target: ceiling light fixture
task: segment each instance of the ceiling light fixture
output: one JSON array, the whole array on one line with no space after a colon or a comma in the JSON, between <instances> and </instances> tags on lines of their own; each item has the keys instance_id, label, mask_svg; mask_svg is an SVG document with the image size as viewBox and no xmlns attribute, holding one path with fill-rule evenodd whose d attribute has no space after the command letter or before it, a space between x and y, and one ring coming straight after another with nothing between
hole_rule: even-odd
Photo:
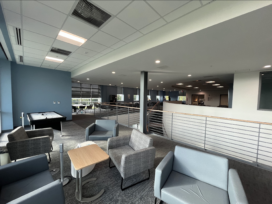
<instances>
[{"instance_id":1,"label":"ceiling light fixture","mask_svg":"<svg viewBox=\"0 0 272 204\"><path fill-rule=\"evenodd\" d=\"M81 46L83 44L88 40L84 38L78 36L65 31L61 30L58 35L57 38L59 40L72 44L77 46Z\"/></svg>"},{"instance_id":2,"label":"ceiling light fixture","mask_svg":"<svg viewBox=\"0 0 272 204\"><path fill-rule=\"evenodd\" d=\"M89 80L89 78L86 79Z\"/></svg>"},{"instance_id":3,"label":"ceiling light fixture","mask_svg":"<svg viewBox=\"0 0 272 204\"><path fill-rule=\"evenodd\" d=\"M206 83L215 83L215 81L206 81Z\"/></svg>"},{"instance_id":4,"label":"ceiling light fixture","mask_svg":"<svg viewBox=\"0 0 272 204\"><path fill-rule=\"evenodd\" d=\"M138 88L137 86L136 88Z\"/></svg>"},{"instance_id":5,"label":"ceiling light fixture","mask_svg":"<svg viewBox=\"0 0 272 204\"><path fill-rule=\"evenodd\" d=\"M193 88L198 89L200 87L195 87Z\"/></svg>"},{"instance_id":6,"label":"ceiling light fixture","mask_svg":"<svg viewBox=\"0 0 272 204\"><path fill-rule=\"evenodd\" d=\"M114 70L112 73L113 74L115 74Z\"/></svg>"},{"instance_id":7,"label":"ceiling light fixture","mask_svg":"<svg viewBox=\"0 0 272 204\"><path fill-rule=\"evenodd\" d=\"M191 74L189 74L188 77L191 77Z\"/></svg>"},{"instance_id":8,"label":"ceiling light fixture","mask_svg":"<svg viewBox=\"0 0 272 204\"><path fill-rule=\"evenodd\" d=\"M55 58L47 56L44 58L48 61L57 62L57 63L61 63L65 60L61 59Z\"/></svg>"},{"instance_id":9,"label":"ceiling light fixture","mask_svg":"<svg viewBox=\"0 0 272 204\"><path fill-rule=\"evenodd\" d=\"M214 84L211 86L219 86L221 84Z\"/></svg>"},{"instance_id":10,"label":"ceiling light fixture","mask_svg":"<svg viewBox=\"0 0 272 204\"><path fill-rule=\"evenodd\" d=\"M120 83L123 84L123 82Z\"/></svg>"},{"instance_id":11,"label":"ceiling light fixture","mask_svg":"<svg viewBox=\"0 0 272 204\"><path fill-rule=\"evenodd\" d=\"M160 82L163 83L163 81Z\"/></svg>"},{"instance_id":12,"label":"ceiling light fixture","mask_svg":"<svg viewBox=\"0 0 272 204\"><path fill-rule=\"evenodd\" d=\"M271 65L266 65L262 68L271 68Z\"/></svg>"},{"instance_id":13,"label":"ceiling light fixture","mask_svg":"<svg viewBox=\"0 0 272 204\"><path fill-rule=\"evenodd\" d=\"M80 82L79 80L78 82Z\"/></svg>"},{"instance_id":14,"label":"ceiling light fixture","mask_svg":"<svg viewBox=\"0 0 272 204\"><path fill-rule=\"evenodd\" d=\"M192 85L188 85L185 87L192 87Z\"/></svg>"},{"instance_id":15,"label":"ceiling light fixture","mask_svg":"<svg viewBox=\"0 0 272 204\"><path fill-rule=\"evenodd\" d=\"M158 84L157 87L159 87Z\"/></svg>"},{"instance_id":16,"label":"ceiling light fixture","mask_svg":"<svg viewBox=\"0 0 272 204\"><path fill-rule=\"evenodd\" d=\"M224 88L224 86L217 86L217 88Z\"/></svg>"},{"instance_id":17,"label":"ceiling light fixture","mask_svg":"<svg viewBox=\"0 0 272 204\"><path fill-rule=\"evenodd\" d=\"M110 84L109 84L110 86L112 85Z\"/></svg>"},{"instance_id":18,"label":"ceiling light fixture","mask_svg":"<svg viewBox=\"0 0 272 204\"><path fill-rule=\"evenodd\" d=\"M178 83L175 85L183 85L183 83Z\"/></svg>"},{"instance_id":19,"label":"ceiling light fixture","mask_svg":"<svg viewBox=\"0 0 272 204\"><path fill-rule=\"evenodd\" d=\"M149 79L149 81L152 81L152 79Z\"/></svg>"},{"instance_id":20,"label":"ceiling light fixture","mask_svg":"<svg viewBox=\"0 0 272 204\"><path fill-rule=\"evenodd\" d=\"M160 63L160 60L156 60L155 63L158 64Z\"/></svg>"}]
</instances>

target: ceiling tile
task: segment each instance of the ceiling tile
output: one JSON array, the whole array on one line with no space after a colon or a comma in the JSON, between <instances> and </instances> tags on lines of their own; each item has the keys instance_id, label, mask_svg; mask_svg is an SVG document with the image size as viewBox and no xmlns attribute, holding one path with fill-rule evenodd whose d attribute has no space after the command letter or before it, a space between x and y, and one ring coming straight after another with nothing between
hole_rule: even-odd
<instances>
[{"instance_id":1,"label":"ceiling tile","mask_svg":"<svg viewBox=\"0 0 272 204\"><path fill-rule=\"evenodd\" d=\"M78 65L79 63L69 61L65 60L62 64L63 66L70 67L74 67Z\"/></svg>"},{"instance_id":2,"label":"ceiling tile","mask_svg":"<svg viewBox=\"0 0 272 204\"><path fill-rule=\"evenodd\" d=\"M158 1L148 0L147 2L161 15L163 16L169 13L178 8L186 3L190 1L191 0L174 1Z\"/></svg>"},{"instance_id":3,"label":"ceiling tile","mask_svg":"<svg viewBox=\"0 0 272 204\"><path fill-rule=\"evenodd\" d=\"M82 62L82 60L80 59L74 58L69 56L65 61L65 62L69 63L67 62L77 63L78 64Z\"/></svg>"},{"instance_id":4,"label":"ceiling tile","mask_svg":"<svg viewBox=\"0 0 272 204\"><path fill-rule=\"evenodd\" d=\"M112 51L114 50L110 48L107 48L107 49L100 53L98 53L104 55Z\"/></svg>"},{"instance_id":5,"label":"ceiling tile","mask_svg":"<svg viewBox=\"0 0 272 204\"><path fill-rule=\"evenodd\" d=\"M125 42L121 41L117 43L112 46L111 47L111 48L116 49L117 49L122 46L126 44Z\"/></svg>"},{"instance_id":6,"label":"ceiling tile","mask_svg":"<svg viewBox=\"0 0 272 204\"><path fill-rule=\"evenodd\" d=\"M76 53L87 57L91 57L97 54L98 53L84 48L79 48L79 49L74 52Z\"/></svg>"},{"instance_id":7,"label":"ceiling tile","mask_svg":"<svg viewBox=\"0 0 272 204\"><path fill-rule=\"evenodd\" d=\"M84 23L81 21L71 17L68 17L62 28L62 30L66 31L79 36L87 39L91 37L96 31L97 33L97 28L94 27L87 23Z\"/></svg>"},{"instance_id":8,"label":"ceiling tile","mask_svg":"<svg viewBox=\"0 0 272 204\"><path fill-rule=\"evenodd\" d=\"M23 50L23 46L18 45L16 44L12 44L13 50L16 51L22 52Z\"/></svg>"},{"instance_id":9,"label":"ceiling tile","mask_svg":"<svg viewBox=\"0 0 272 204\"><path fill-rule=\"evenodd\" d=\"M40 67L41 65L41 63L31 62L24 62L24 64L29 66Z\"/></svg>"},{"instance_id":10,"label":"ceiling tile","mask_svg":"<svg viewBox=\"0 0 272 204\"><path fill-rule=\"evenodd\" d=\"M136 30L128 25L117 18L114 18L104 26L101 30L119 39L122 39L130 35L136 31Z\"/></svg>"},{"instance_id":11,"label":"ceiling tile","mask_svg":"<svg viewBox=\"0 0 272 204\"><path fill-rule=\"evenodd\" d=\"M46 55L47 53L47 51L44 51L31 48L25 47L24 48L24 52L31 53L39 55Z\"/></svg>"},{"instance_id":12,"label":"ceiling tile","mask_svg":"<svg viewBox=\"0 0 272 204\"><path fill-rule=\"evenodd\" d=\"M29 57L24 56L23 60L25 61L23 62L28 62L41 63L45 60L44 59L40 59Z\"/></svg>"},{"instance_id":13,"label":"ceiling tile","mask_svg":"<svg viewBox=\"0 0 272 204\"><path fill-rule=\"evenodd\" d=\"M65 60L68 56L62 55L57 53L51 52L49 52L46 56L57 58Z\"/></svg>"},{"instance_id":14,"label":"ceiling tile","mask_svg":"<svg viewBox=\"0 0 272 204\"><path fill-rule=\"evenodd\" d=\"M19 14L21 14L21 7L20 3L22 2L19 1L1 1L2 8L15 12Z\"/></svg>"},{"instance_id":15,"label":"ceiling tile","mask_svg":"<svg viewBox=\"0 0 272 204\"><path fill-rule=\"evenodd\" d=\"M119 41L118 39L103 32L100 31L96 33L90 40L97 42L101 44L109 47L118 42Z\"/></svg>"},{"instance_id":16,"label":"ceiling tile","mask_svg":"<svg viewBox=\"0 0 272 204\"><path fill-rule=\"evenodd\" d=\"M15 36L14 29L14 27L10 25L7 25L8 31L10 36Z\"/></svg>"},{"instance_id":17,"label":"ceiling tile","mask_svg":"<svg viewBox=\"0 0 272 204\"><path fill-rule=\"evenodd\" d=\"M44 61L41 66L44 67L53 69L51 68L55 68L61 64L59 63L52 62L50 61L44 60Z\"/></svg>"},{"instance_id":18,"label":"ceiling tile","mask_svg":"<svg viewBox=\"0 0 272 204\"><path fill-rule=\"evenodd\" d=\"M26 47L32 48L40 50L49 51L50 47L50 46L34 42L26 40L23 40L23 46Z\"/></svg>"},{"instance_id":19,"label":"ceiling tile","mask_svg":"<svg viewBox=\"0 0 272 204\"><path fill-rule=\"evenodd\" d=\"M30 31L44 35L49 37L56 38L60 30L54 27L40 22L26 17L23 17L23 23L24 29Z\"/></svg>"},{"instance_id":20,"label":"ceiling tile","mask_svg":"<svg viewBox=\"0 0 272 204\"><path fill-rule=\"evenodd\" d=\"M114 15L118 14L121 10L131 2L131 0L127 0L125 1L93 1L95 5L96 5L103 10L105 10L105 11L110 13Z\"/></svg>"},{"instance_id":21,"label":"ceiling tile","mask_svg":"<svg viewBox=\"0 0 272 204\"><path fill-rule=\"evenodd\" d=\"M9 36L11 44L17 44L17 43L14 36Z\"/></svg>"},{"instance_id":22,"label":"ceiling tile","mask_svg":"<svg viewBox=\"0 0 272 204\"><path fill-rule=\"evenodd\" d=\"M135 1L132 3L121 12L117 17L121 19L125 22L137 29L140 29L151 23L156 20L160 18L160 17L148 4L143 1Z\"/></svg>"},{"instance_id":23,"label":"ceiling tile","mask_svg":"<svg viewBox=\"0 0 272 204\"><path fill-rule=\"evenodd\" d=\"M77 49L78 49L78 46L73 45L69 43L64 42L59 40L56 40L52 46L53 47L59 48L65 50L73 52Z\"/></svg>"},{"instance_id":24,"label":"ceiling tile","mask_svg":"<svg viewBox=\"0 0 272 204\"><path fill-rule=\"evenodd\" d=\"M35 54L24 51L24 57L30 57L40 59L44 59L46 55L46 54L41 55L37 54Z\"/></svg>"},{"instance_id":25,"label":"ceiling tile","mask_svg":"<svg viewBox=\"0 0 272 204\"><path fill-rule=\"evenodd\" d=\"M201 0L202 4L205 5L212 2L214 0Z\"/></svg>"},{"instance_id":26,"label":"ceiling tile","mask_svg":"<svg viewBox=\"0 0 272 204\"><path fill-rule=\"evenodd\" d=\"M87 41L80 47L84 47L91 50L98 52L100 52L106 49L107 47L105 46L92 41Z\"/></svg>"},{"instance_id":27,"label":"ceiling tile","mask_svg":"<svg viewBox=\"0 0 272 204\"><path fill-rule=\"evenodd\" d=\"M26 41L27 40L43 44L48 45L52 45L52 43L53 43L55 39L42 35L35 33L25 30L23 30L23 37Z\"/></svg>"},{"instance_id":28,"label":"ceiling tile","mask_svg":"<svg viewBox=\"0 0 272 204\"><path fill-rule=\"evenodd\" d=\"M22 27L21 24L21 15L18 14L5 9L3 9L4 14L5 18L6 24L12 25L12 26L20 28Z\"/></svg>"},{"instance_id":29,"label":"ceiling tile","mask_svg":"<svg viewBox=\"0 0 272 204\"><path fill-rule=\"evenodd\" d=\"M87 56L75 53L71 53L73 54L70 54L70 57L78 59L82 60L79 62L81 62L90 58L91 57Z\"/></svg>"},{"instance_id":30,"label":"ceiling tile","mask_svg":"<svg viewBox=\"0 0 272 204\"><path fill-rule=\"evenodd\" d=\"M22 14L25 16L29 17L47 24L58 28L61 28L67 16L68 15L66 15L55 10L36 1L22 1Z\"/></svg>"},{"instance_id":31,"label":"ceiling tile","mask_svg":"<svg viewBox=\"0 0 272 204\"><path fill-rule=\"evenodd\" d=\"M164 21L161 17L160 19L152 23L140 30L142 33L146 34L166 24L165 19Z\"/></svg>"},{"instance_id":32,"label":"ceiling tile","mask_svg":"<svg viewBox=\"0 0 272 204\"><path fill-rule=\"evenodd\" d=\"M14 54L18 56L23 56L23 52L18 50L14 50Z\"/></svg>"},{"instance_id":33,"label":"ceiling tile","mask_svg":"<svg viewBox=\"0 0 272 204\"><path fill-rule=\"evenodd\" d=\"M58 67L58 68L65 67L70 69L76 66L76 65L69 64L65 63L67 64L61 63Z\"/></svg>"},{"instance_id":34,"label":"ceiling tile","mask_svg":"<svg viewBox=\"0 0 272 204\"><path fill-rule=\"evenodd\" d=\"M123 40L128 43L135 40L143 35L144 34L139 33L141 32L137 32L128 37Z\"/></svg>"},{"instance_id":35,"label":"ceiling tile","mask_svg":"<svg viewBox=\"0 0 272 204\"><path fill-rule=\"evenodd\" d=\"M200 2L201 1L190 1L190 2L186 4L178 9L172 12L165 16L164 15L165 20L167 20L169 22L178 18L189 13L194 10L202 6Z\"/></svg>"},{"instance_id":36,"label":"ceiling tile","mask_svg":"<svg viewBox=\"0 0 272 204\"><path fill-rule=\"evenodd\" d=\"M71 67L66 67L60 66L56 68L56 70L63 71L70 71L71 69Z\"/></svg>"},{"instance_id":37,"label":"ceiling tile","mask_svg":"<svg viewBox=\"0 0 272 204\"><path fill-rule=\"evenodd\" d=\"M55 1L50 1L46 0L48 1L38 1L41 3L46 5L50 7L66 14L69 14L71 9L72 9L75 2L74 0L64 1L63 0L59 1L53 0Z\"/></svg>"}]
</instances>

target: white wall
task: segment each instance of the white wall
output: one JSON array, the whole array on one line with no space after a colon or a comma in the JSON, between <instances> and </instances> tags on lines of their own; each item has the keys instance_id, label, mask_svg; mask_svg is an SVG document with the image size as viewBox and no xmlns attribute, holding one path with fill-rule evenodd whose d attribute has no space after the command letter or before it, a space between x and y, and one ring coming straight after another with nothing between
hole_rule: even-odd
<instances>
[{"instance_id":1,"label":"white wall","mask_svg":"<svg viewBox=\"0 0 272 204\"><path fill-rule=\"evenodd\" d=\"M186 91L186 102L187 104L191 104L192 93L193 94L205 95L204 96L204 104L207 106L211 106L216 107L220 105L220 95L223 94L228 94L228 90L223 90L209 91L205 91L189 90L191 91Z\"/></svg>"}]
</instances>

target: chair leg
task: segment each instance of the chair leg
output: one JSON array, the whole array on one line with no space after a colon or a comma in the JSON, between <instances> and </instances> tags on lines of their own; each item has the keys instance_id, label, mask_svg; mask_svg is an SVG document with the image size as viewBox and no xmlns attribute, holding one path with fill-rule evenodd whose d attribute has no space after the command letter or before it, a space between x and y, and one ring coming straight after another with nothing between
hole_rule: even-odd
<instances>
[{"instance_id":1,"label":"chair leg","mask_svg":"<svg viewBox=\"0 0 272 204\"><path fill-rule=\"evenodd\" d=\"M116 166L110 166L111 162L111 158L109 158L109 168L112 168Z\"/></svg>"},{"instance_id":2,"label":"chair leg","mask_svg":"<svg viewBox=\"0 0 272 204\"><path fill-rule=\"evenodd\" d=\"M51 163L51 158L50 153L48 153L49 159L48 163Z\"/></svg>"},{"instance_id":3,"label":"chair leg","mask_svg":"<svg viewBox=\"0 0 272 204\"><path fill-rule=\"evenodd\" d=\"M150 170L148 170L148 174L149 174L148 178L145 179L138 182L127 187L123 188L123 177L121 180L121 190L123 191L133 186L138 184L147 180L149 180L150 176Z\"/></svg>"},{"instance_id":4,"label":"chair leg","mask_svg":"<svg viewBox=\"0 0 272 204\"><path fill-rule=\"evenodd\" d=\"M159 204L162 204L164 202L161 200L159 200ZM155 197L155 204L157 204L157 197Z\"/></svg>"}]
</instances>

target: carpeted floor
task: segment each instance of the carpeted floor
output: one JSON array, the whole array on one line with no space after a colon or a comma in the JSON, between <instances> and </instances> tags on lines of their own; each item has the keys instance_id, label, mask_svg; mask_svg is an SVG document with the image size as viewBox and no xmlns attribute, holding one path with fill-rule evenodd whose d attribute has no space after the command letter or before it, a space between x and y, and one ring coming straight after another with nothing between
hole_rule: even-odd
<instances>
[{"instance_id":1,"label":"carpeted floor","mask_svg":"<svg viewBox=\"0 0 272 204\"><path fill-rule=\"evenodd\" d=\"M120 190L121 177L117 169L108 167L108 161L104 161L96 165L92 172L82 179L97 178L97 180L91 183L86 184L83 188L83 196L88 197L92 196L98 193L101 189L105 189L105 193L100 198L95 201L91 202L97 204L112 203L116 204L120 203L129 204L148 204L154 203L153 184L154 186L154 176L155 168L151 172L149 180L135 186L124 191ZM64 175L71 175L71 165L70 160L67 154L68 150L75 148L77 144L85 141L85 128L96 120L93 115L73 115L73 121L68 121L63 124L63 137L60 137L59 131L55 131L55 138L53 143L54 151L51 153L52 161L50 165L50 169L59 168L59 157L58 146L60 143L64 143L65 152L64 155ZM272 204L272 196L271 192L272 186L272 173L268 171L262 170L233 160L229 160L230 168L234 168L238 170L250 204ZM156 167L162 159L169 151L173 151L175 146L181 144L156 136L152 136L156 150L155 167ZM64 187L64 191L67 204L75 204L80 203L75 198L75 178L68 185ZM147 172L135 176L125 181L125 186L138 181L148 176ZM132 129L120 125L120 129L119 136L131 134ZM106 151L107 141L95 141L96 144ZM59 173L54 175L54 179L59 179Z\"/></svg>"}]
</instances>

